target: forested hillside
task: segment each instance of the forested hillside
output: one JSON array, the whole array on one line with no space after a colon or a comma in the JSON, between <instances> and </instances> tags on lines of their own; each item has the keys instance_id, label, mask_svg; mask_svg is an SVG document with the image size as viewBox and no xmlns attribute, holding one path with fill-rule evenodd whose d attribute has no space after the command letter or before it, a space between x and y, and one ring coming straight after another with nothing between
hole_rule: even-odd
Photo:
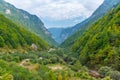
<instances>
[{"instance_id":1,"label":"forested hillside","mask_svg":"<svg viewBox=\"0 0 120 80\"><path fill-rule=\"evenodd\" d=\"M65 32L64 32L64 28L54 28L48 29L54 34L55 40L59 43L63 41L64 40L60 38L62 31L69 36L72 29L73 32L77 30L79 30L60 45L62 46L55 46L57 45L55 41L51 38L51 34L48 31L44 26L42 22L37 16L29 14L28 12L16 8L12 5L2 0L0 0L0 80L120 80L120 4L120 0L105 0L103 4L96 11L90 18L79 24L74 27L73 28L66 29ZM66 35L62 35L62 38L67 39ZM62 2L58 0L60 4L64 4L63 0ZM67 2L69 0L66 0L66 4Z\"/></svg>"},{"instance_id":2,"label":"forested hillside","mask_svg":"<svg viewBox=\"0 0 120 80\"><path fill-rule=\"evenodd\" d=\"M66 47L71 45L77 40L79 36L83 35L83 34L87 29L88 31L89 26L90 26L96 22L96 20L97 20L102 17L106 14L111 10L115 8L118 3L119 5L120 1L120 0L104 0L103 4L98 7L100 8L96 9L96 10L91 16L82 22L77 24L77 25L74 26L70 28L64 30L62 34L65 36L65 33L68 37L61 45L62 47Z\"/></svg>"},{"instance_id":3,"label":"forested hillside","mask_svg":"<svg viewBox=\"0 0 120 80\"><path fill-rule=\"evenodd\" d=\"M22 26L20 27L22 27L27 30L41 37L42 38L51 45L54 46L57 44L52 37L49 31L45 28L44 23L39 19L40 18L35 15L33 15L29 13L28 12L21 9L16 8L16 7L11 4L8 3L3 0L0 0L0 12L9 19L18 24Z\"/></svg>"},{"instance_id":4,"label":"forested hillside","mask_svg":"<svg viewBox=\"0 0 120 80\"><path fill-rule=\"evenodd\" d=\"M0 15L0 50L1 48L10 49L18 49L16 48L26 49L28 50L32 44L34 44L39 47L37 48L40 50L44 50L49 48L48 44L45 42L40 38L34 34L31 33L27 31L20 26L14 23L8 19L6 18L1 14Z\"/></svg>"},{"instance_id":5,"label":"forested hillside","mask_svg":"<svg viewBox=\"0 0 120 80\"><path fill-rule=\"evenodd\" d=\"M80 60L82 64L86 65L92 68L97 68L101 66L109 66L115 69L120 70L120 4L119 6L111 11L106 15L102 18L100 19L91 26L90 29L89 29L80 37L79 38L74 44L72 47L73 51L78 53L79 55L79 60Z\"/></svg>"}]
</instances>

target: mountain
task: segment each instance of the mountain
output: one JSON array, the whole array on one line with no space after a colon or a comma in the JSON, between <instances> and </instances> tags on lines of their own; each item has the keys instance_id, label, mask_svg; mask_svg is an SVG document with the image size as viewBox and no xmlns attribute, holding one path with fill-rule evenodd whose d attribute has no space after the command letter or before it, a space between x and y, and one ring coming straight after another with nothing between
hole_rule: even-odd
<instances>
[{"instance_id":1,"label":"mountain","mask_svg":"<svg viewBox=\"0 0 120 80\"><path fill-rule=\"evenodd\" d=\"M120 4L120 0L105 0L101 6L100 4L100 6L89 18L78 24L70 28L66 29L63 30L61 34L61 37L62 38L64 39L64 37L62 37L64 35L65 37L69 37L62 43L62 46L68 46L72 44L77 38L78 37L82 35L89 27L91 25L96 21L103 16L109 11L115 7L119 2Z\"/></svg>"},{"instance_id":2,"label":"mountain","mask_svg":"<svg viewBox=\"0 0 120 80\"><path fill-rule=\"evenodd\" d=\"M50 32L46 29L43 22L35 15L30 14L27 12L23 10L19 9L18 9L12 5L2 0L0 0L0 13L1 13L8 18L14 22L15 22L20 25L24 27L23 28L27 30L32 32L33 33L34 33L42 38L50 44L52 45L56 45L56 43L51 36Z\"/></svg>"},{"instance_id":3,"label":"mountain","mask_svg":"<svg viewBox=\"0 0 120 80\"><path fill-rule=\"evenodd\" d=\"M0 50L3 49L7 49L5 50L10 49L22 49L29 50L31 45L33 44L38 47L38 50L45 50L49 48L49 45L39 37L32 33L29 33L31 32L25 30L25 29L18 25L14 23L13 22L2 15L0 13Z\"/></svg>"},{"instance_id":4,"label":"mountain","mask_svg":"<svg viewBox=\"0 0 120 80\"><path fill-rule=\"evenodd\" d=\"M62 41L60 37L60 35L62 31L64 28L49 28L48 30L52 35L53 39L54 38L56 42L60 44Z\"/></svg>"},{"instance_id":5,"label":"mountain","mask_svg":"<svg viewBox=\"0 0 120 80\"><path fill-rule=\"evenodd\" d=\"M81 62L83 64L95 69L96 67L99 68L101 66L109 66L115 69L116 69L120 70L120 3L119 6L118 6L114 9L110 11L103 17L98 20L98 21L91 25L89 29L80 37L76 41L72 46L72 50L77 53L78 53L79 59Z\"/></svg>"}]
</instances>

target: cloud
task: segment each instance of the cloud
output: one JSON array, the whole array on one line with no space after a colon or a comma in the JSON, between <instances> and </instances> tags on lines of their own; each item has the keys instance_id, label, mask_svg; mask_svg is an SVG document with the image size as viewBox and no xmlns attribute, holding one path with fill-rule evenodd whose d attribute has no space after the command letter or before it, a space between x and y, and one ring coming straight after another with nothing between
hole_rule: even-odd
<instances>
[{"instance_id":1,"label":"cloud","mask_svg":"<svg viewBox=\"0 0 120 80\"><path fill-rule=\"evenodd\" d=\"M58 20L63 20L72 18L80 16L88 16L89 12L90 13L85 7L80 4L76 2L72 2L71 4L71 2L65 3L61 1L59 2L53 2L47 5L44 5L40 7L35 7L37 8L32 9L32 12L36 13L42 16L43 17L47 17L51 19Z\"/></svg>"},{"instance_id":2,"label":"cloud","mask_svg":"<svg viewBox=\"0 0 120 80\"><path fill-rule=\"evenodd\" d=\"M79 16L85 17L85 18L90 16L93 12L103 1L104 0L23 0L25 1L17 0L5 0L15 5L16 7L24 9L30 12L31 13L35 14L44 19L45 18L47 18L53 20L64 20L71 19L77 17L81 17Z\"/></svg>"}]
</instances>

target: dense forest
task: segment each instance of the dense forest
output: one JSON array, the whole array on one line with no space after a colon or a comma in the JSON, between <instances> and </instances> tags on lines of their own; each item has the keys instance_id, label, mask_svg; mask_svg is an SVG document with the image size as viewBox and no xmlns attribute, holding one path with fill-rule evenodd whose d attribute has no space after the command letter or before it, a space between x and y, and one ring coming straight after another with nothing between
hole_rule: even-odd
<instances>
[{"instance_id":1,"label":"dense forest","mask_svg":"<svg viewBox=\"0 0 120 80\"><path fill-rule=\"evenodd\" d=\"M111 10L104 16L100 18L91 24L87 26L89 26L89 27L82 29L82 32L78 31L70 38L64 42L59 46L54 47L55 43L53 41L53 45L48 45L52 42L48 43L44 41L47 41L29 30L24 29L24 25L22 26L7 17L5 17L1 12L0 17L0 80L120 80L120 7L119 3L116 7ZM79 36L75 41L74 37L76 37Z\"/></svg>"},{"instance_id":2,"label":"dense forest","mask_svg":"<svg viewBox=\"0 0 120 80\"><path fill-rule=\"evenodd\" d=\"M25 29L37 35L38 36L40 36L42 38L51 45L54 46L58 44L53 40L55 39L52 39L51 35L45 27L43 22L39 19L40 18L35 15L33 15L29 13L28 12L21 9L16 8L14 5L8 3L3 0L0 0L0 13L1 13L6 17L12 21L18 24Z\"/></svg>"},{"instance_id":3,"label":"dense forest","mask_svg":"<svg viewBox=\"0 0 120 80\"><path fill-rule=\"evenodd\" d=\"M97 68L101 66L106 66L104 65L110 66L118 70L120 70L120 6L118 6L118 7L109 12L108 14L93 24L88 31L84 33L84 35L77 40L73 45L72 47L73 51L77 52L78 54L79 52L79 58L82 63L83 64L93 68Z\"/></svg>"},{"instance_id":4,"label":"dense forest","mask_svg":"<svg viewBox=\"0 0 120 80\"><path fill-rule=\"evenodd\" d=\"M0 14L0 48L9 49L26 49L28 50L32 44L33 44L37 45L39 50L45 50L49 48L49 45L45 42L39 37L34 34L30 33L30 32L23 29L23 28L16 24L11 21L3 16L4 15ZM3 49L0 49L1 50Z\"/></svg>"},{"instance_id":5,"label":"dense forest","mask_svg":"<svg viewBox=\"0 0 120 80\"><path fill-rule=\"evenodd\" d=\"M98 19L104 16L111 10L115 8L116 8L117 5L120 4L120 0L110 0L112 1L108 0L104 0L104 1L94 12L90 17L84 20L84 21L77 24L69 29L69 28L65 30L64 30L62 34L64 34L65 37L65 33L67 35L67 34L71 34L71 36L68 36L68 37L61 45L61 47L65 47L70 46L81 36L85 33L84 32L88 30L91 25L95 23Z\"/></svg>"}]
</instances>

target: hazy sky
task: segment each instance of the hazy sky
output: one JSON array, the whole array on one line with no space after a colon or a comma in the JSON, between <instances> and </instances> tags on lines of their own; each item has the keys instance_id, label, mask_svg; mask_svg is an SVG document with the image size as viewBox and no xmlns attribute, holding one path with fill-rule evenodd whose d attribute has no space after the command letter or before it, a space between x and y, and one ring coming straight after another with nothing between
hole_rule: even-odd
<instances>
[{"instance_id":1,"label":"hazy sky","mask_svg":"<svg viewBox=\"0 0 120 80\"><path fill-rule=\"evenodd\" d=\"M14 5L18 8L23 9L33 14L35 14L41 18L44 23L46 27L66 27L75 25L75 24L80 22L82 20L90 16L98 7L103 1L104 0L4 0Z\"/></svg>"}]
</instances>

